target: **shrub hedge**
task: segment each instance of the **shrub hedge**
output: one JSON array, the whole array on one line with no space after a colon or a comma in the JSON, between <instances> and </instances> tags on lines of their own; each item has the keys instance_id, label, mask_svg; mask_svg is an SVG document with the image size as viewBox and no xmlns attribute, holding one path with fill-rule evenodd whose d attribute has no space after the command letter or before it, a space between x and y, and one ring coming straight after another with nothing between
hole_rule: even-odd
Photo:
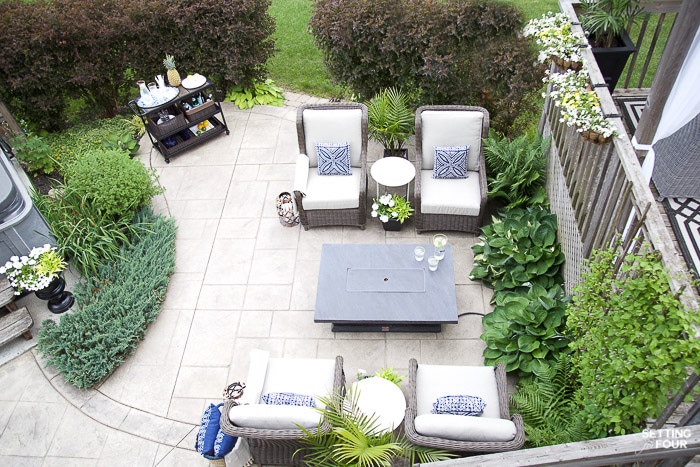
<instances>
[{"instance_id":1,"label":"shrub hedge","mask_svg":"<svg viewBox=\"0 0 700 467\"><path fill-rule=\"evenodd\" d=\"M444 104L460 103L485 106L491 114L492 128L507 133L518 115L534 104L526 97L541 86L542 71L536 63L536 55L518 35L525 20L514 6L487 0L318 0L310 22L317 45L323 50L325 62L334 80L342 85L346 85L365 99L377 94L381 89L394 86L409 90L418 89L422 94L421 103Z\"/></svg>"},{"instance_id":2,"label":"shrub hedge","mask_svg":"<svg viewBox=\"0 0 700 467\"><path fill-rule=\"evenodd\" d=\"M264 78L266 61L273 53L274 44L271 35L274 29L274 20L268 13L269 0L221 0L214 2L199 0L154 0L147 2L134 2L130 0L75 0L47 2L27 2L23 0L0 1L0 43L0 96L17 116L22 116L37 126L52 130L63 127L68 99L84 99L96 114L112 116L135 91L134 80L141 78L150 80L157 74L166 74L162 63L165 53L174 54L181 75L197 72L208 76L223 90L235 84L252 85L253 80Z\"/></svg>"},{"instance_id":3,"label":"shrub hedge","mask_svg":"<svg viewBox=\"0 0 700 467\"><path fill-rule=\"evenodd\" d=\"M134 350L145 334L148 324L155 320L161 310L169 280L175 266L175 228L174 220L144 212L136 218L139 234L130 245L123 248L118 258L113 264L100 268L98 275L89 278L75 289L77 311L62 317L59 324L46 319L38 336L38 348L46 360L46 366L55 365L68 382L80 388L93 387L110 375Z\"/></svg>"}]
</instances>

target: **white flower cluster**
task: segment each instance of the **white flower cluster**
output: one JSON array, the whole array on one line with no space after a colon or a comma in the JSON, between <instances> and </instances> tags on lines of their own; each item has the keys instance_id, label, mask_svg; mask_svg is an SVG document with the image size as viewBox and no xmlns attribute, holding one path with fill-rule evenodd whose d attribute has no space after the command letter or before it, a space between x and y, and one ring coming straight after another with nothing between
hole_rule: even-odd
<instances>
[{"instance_id":1,"label":"white flower cluster","mask_svg":"<svg viewBox=\"0 0 700 467\"><path fill-rule=\"evenodd\" d=\"M24 290L36 291L47 287L54 277L55 273L45 274L39 272L37 267L41 261L41 258L45 253L56 249L45 243L45 246L33 248L28 256L12 256L8 262L0 268L0 274L6 274L12 287L15 288L15 295L19 295Z\"/></svg>"},{"instance_id":2,"label":"white flower cluster","mask_svg":"<svg viewBox=\"0 0 700 467\"><path fill-rule=\"evenodd\" d=\"M398 217L398 212L391 209L395 206L395 202L391 194L386 194L379 197L372 205L371 217L378 217L384 223L389 221L389 216L396 218Z\"/></svg>"},{"instance_id":3,"label":"white flower cluster","mask_svg":"<svg viewBox=\"0 0 700 467\"><path fill-rule=\"evenodd\" d=\"M572 31L571 25L565 13L556 13L550 12L543 14L541 18L534 18L527 23L523 31L524 36L528 37L533 36L540 51L538 55L538 62L543 63L552 57L557 57L565 61L576 62L582 62L580 51L581 47L588 47L586 40L578 36Z\"/></svg>"},{"instance_id":4,"label":"white flower cluster","mask_svg":"<svg viewBox=\"0 0 700 467\"><path fill-rule=\"evenodd\" d=\"M618 134L612 122L605 118L600 107L600 101L596 92L588 87L589 78L587 70L584 68L579 71L569 70L563 73L552 73L548 72L543 81L553 84L552 89L549 93L544 93L542 97L550 97L556 106L561 109L561 116L560 121L570 126L575 126L577 132L592 131L598 133L604 137L616 136Z\"/></svg>"}]
</instances>

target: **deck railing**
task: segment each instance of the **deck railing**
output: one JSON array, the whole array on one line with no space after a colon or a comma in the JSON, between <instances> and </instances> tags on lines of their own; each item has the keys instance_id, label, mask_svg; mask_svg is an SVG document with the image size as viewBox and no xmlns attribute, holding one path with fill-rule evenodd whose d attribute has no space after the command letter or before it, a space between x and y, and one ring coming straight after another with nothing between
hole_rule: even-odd
<instances>
[{"instance_id":1,"label":"deck railing","mask_svg":"<svg viewBox=\"0 0 700 467\"><path fill-rule=\"evenodd\" d=\"M552 136L552 141L548 163L548 192L552 209L558 216L560 225L560 240L567 259L564 270L566 288L569 293L580 280L584 259L589 258L594 250L609 247L618 237L628 251L645 243L660 252L663 264L671 275L671 288L680 298L685 306L693 309L697 309L697 298L689 281L685 265L675 248L668 228L641 170L639 162L614 103L590 49L582 49L582 57L590 73L591 83L600 98L603 113L610 116L619 134L611 143L600 145L584 141L574 129L560 122L559 108L549 99L545 101L539 131L545 136ZM560 0L560 7L574 23L579 23L571 0ZM582 34L579 26L574 24L573 29Z\"/></svg>"}]
</instances>

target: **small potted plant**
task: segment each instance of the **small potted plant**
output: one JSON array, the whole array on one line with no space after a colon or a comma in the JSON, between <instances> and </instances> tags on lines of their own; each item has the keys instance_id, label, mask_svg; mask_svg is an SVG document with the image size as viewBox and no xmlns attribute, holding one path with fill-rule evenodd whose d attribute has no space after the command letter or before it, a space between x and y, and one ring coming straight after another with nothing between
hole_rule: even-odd
<instances>
[{"instance_id":1,"label":"small potted plant","mask_svg":"<svg viewBox=\"0 0 700 467\"><path fill-rule=\"evenodd\" d=\"M19 295L25 291L34 291L39 299L49 300L48 306L49 310L55 313L61 313L68 310L74 303L73 295L65 291L65 281L60 274L67 266L65 260L56 252L55 248L47 244L41 247L33 248L27 256L13 256L0 269L0 274L6 274L11 285L15 290L15 294Z\"/></svg>"},{"instance_id":2,"label":"small potted plant","mask_svg":"<svg viewBox=\"0 0 700 467\"><path fill-rule=\"evenodd\" d=\"M368 110L368 129L369 137L376 141L385 148L384 156L399 156L407 158L407 149L403 146L414 132L415 124L415 116L409 105L409 96L397 88L388 88L380 92L366 103Z\"/></svg>"},{"instance_id":3,"label":"small potted plant","mask_svg":"<svg viewBox=\"0 0 700 467\"><path fill-rule=\"evenodd\" d=\"M582 65L581 48L586 46L584 38L578 36L573 32L567 15L563 13L554 13L550 11L544 14L539 18L534 18L527 23L523 31L524 36L533 37L539 50L538 61L543 64L548 60L552 60L560 67L564 69L580 69Z\"/></svg>"},{"instance_id":4,"label":"small potted plant","mask_svg":"<svg viewBox=\"0 0 700 467\"><path fill-rule=\"evenodd\" d=\"M385 231L397 231L401 230L401 224L413 214L414 210L406 198L396 194L386 194L374 200L372 206L371 216L380 218Z\"/></svg>"},{"instance_id":5,"label":"small potted plant","mask_svg":"<svg viewBox=\"0 0 700 467\"><path fill-rule=\"evenodd\" d=\"M590 44L598 65L611 93L612 93L627 62L629 56L635 52L636 48L626 32L627 25L639 19L644 12L639 0L582 0L580 6L581 12L579 16L583 29L588 35Z\"/></svg>"}]
</instances>

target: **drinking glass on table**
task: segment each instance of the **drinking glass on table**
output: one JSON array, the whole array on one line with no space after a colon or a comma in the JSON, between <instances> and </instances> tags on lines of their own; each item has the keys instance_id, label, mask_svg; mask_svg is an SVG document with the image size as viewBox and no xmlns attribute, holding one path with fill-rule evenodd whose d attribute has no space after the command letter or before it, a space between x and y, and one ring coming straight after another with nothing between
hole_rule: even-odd
<instances>
[{"instance_id":1,"label":"drinking glass on table","mask_svg":"<svg viewBox=\"0 0 700 467\"><path fill-rule=\"evenodd\" d=\"M416 246L414 249L414 254L416 261L421 262L423 261L425 253L425 248L422 246Z\"/></svg>"},{"instance_id":2,"label":"drinking glass on table","mask_svg":"<svg viewBox=\"0 0 700 467\"><path fill-rule=\"evenodd\" d=\"M435 271L438 269L439 261L435 256L430 256L428 259L428 266L430 271Z\"/></svg>"},{"instance_id":3,"label":"drinking glass on table","mask_svg":"<svg viewBox=\"0 0 700 467\"><path fill-rule=\"evenodd\" d=\"M433 236L434 255L438 261L442 260L445 255L445 251L447 243L447 239L446 235L442 234L437 234Z\"/></svg>"}]
</instances>

